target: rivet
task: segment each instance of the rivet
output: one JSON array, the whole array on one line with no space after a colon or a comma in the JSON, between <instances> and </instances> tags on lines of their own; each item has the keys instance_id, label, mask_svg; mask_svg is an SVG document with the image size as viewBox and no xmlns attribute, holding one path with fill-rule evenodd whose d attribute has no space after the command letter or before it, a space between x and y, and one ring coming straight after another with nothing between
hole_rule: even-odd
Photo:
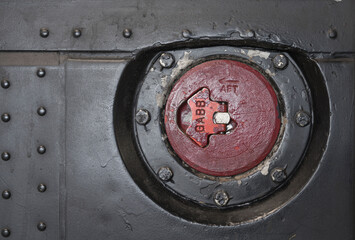
<instances>
[{"instance_id":1,"label":"rivet","mask_svg":"<svg viewBox=\"0 0 355 240\"><path fill-rule=\"evenodd\" d=\"M281 69L284 69L288 64L288 60L286 56L282 54L279 54L273 58L273 63L275 68L283 70Z\"/></svg>"},{"instance_id":2,"label":"rivet","mask_svg":"<svg viewBox=\"0 0 355 240\"><path fill-rule=\"evenodd\" d=\"M37 148L37 150L39 154L43 154L47 151L46 150L45 146L41 145Z\"/></svg>"},{"instance_id":3,"label":"rivet","mask_svg":"<svg viewBox=\"0 0 355 240\"><path fill-rule=\"evenodd\" d=\"M81 35L81 30L76 28L76 29L73 30L73 34L72 32L74 38L79 38Z\"/></svg>"},{"instance_id":4,"label":"rivet","mask_svg":"<svg viewBox=\"0 0 355 240\"><path fill-rule=\"evenodd\" d=\"M146 125L150 120L150 114L148 110L144 109L139 109L136 114L136 122L141 125Z\"/></svg>"},{"instance_id":5,"label":"rivet","mask_svg":"<svg viewBox=\"0 0 355 240\"><path fill-rule=\"evenodd\" d=\"M332 28L331 27L328 31L328 37L332 39L335 39L337 37L337 33L336 29Z\"/></svg>"},{"instance_id":6,"label":"rivet","mask_svg":"<svg viewBox=\"0 0 355 240\"><path fill-rule=\"evenodd\" d=\"M41 28L40 31L40 36L43 38L47 38L49 35L49 30L46 28Z\"/></svg>"},{"instance_id":7,"label":"rivet","mask_svg":"<svg viewBox=\"0 0 355 240\"><path fill-rule=\"evenodd\" d=\"M310 116L307 113L303 111L300 111L296 113L295 120L298 126L303 127L307 126L308 125L309 125L311 118L310 120Z\"/></svg>"},{"instance_id":8,"label":"rivet","mask_svg":"<svg viewBox=\"0 0 355 240\"><path fill-rule=\"evenodd\" d=\"M1 81L1 87L5 89L8 89L10 86L10 82L8 80L4 79Z\"/></svg>"},{"instance_id":9,"label":"rivet","mask_svg":"<svg viewBox=\"0 0 355 240\"><path fill-rule=\"evenodd\" d=\"M125 38L130 38L132 34L132 30L127 28L123 30L123 33L122 33Z\"/></svg>"},{"instance_id":10,"label":"rivet","mask_svg":"<svg viewBox=\"0 0 355 240\"><path fill-rule=\"evenodd\" d=\"M37 70L37 76L41 78L43 78L45 75L46 74L45 69L41 68Z\"/></svg>"},{"instance_id":11,"label":"rivet","mask_svg":"<svg viewBox=\"0 0 355 240\"><path fill-rule=\"evenodd\" d=\"M286 180L287 176L285 170L280 168L276 168L271 171L271 175L272 181L276 183L280 183Z\"/></svg>"},{"instance_id":12,"label":"rivet","mask_svg":"<svg viewBox=\"0 0 355 240\"><path fill-rule=\"evenodd\" d=\"M190 30L186 29L185 28L182 32L182 36L185 38L190 38L192 34Z\"/></svg>"},{"instance_id":13,"label":"rivet","mask_svg":"<svg viewBox=\"0 0 355 240\"><path fill-rule=\"evenodd\" d=\"M158 172L158 174L159 178L163 181L168 181L173 177L173 173L171 169L168 167L161 167Z\"/></svg>"},{"instance_id":14,"label":"rivet","mask_svg":"<svg viewBox=\"0 0 355 240\"><path fill-rule=\"evenodd\" d=\"M45 231L46 229L46 224L43 222L39 222L37 225L37 229L40 231Z\"/></svg>"},{"instance_id":15,"label":"rivet","mask_svg":"<svg viewBox=\"0 0 355 240\"><path fill-rule=\"evenodd\" d=\"M1 118L3 122L9 122L11 118L10 114L6 113L2 114Z\"/></svg>"},{"instance_id":16,"label":"rivet","mask_svg":"<svg viewBox=\"0 0 355 240\"><path fill-rule=\"evenodd\" d=\"M246 36L249 38L251 38L255 37L255 32L252 30L247 30L246 32Z\"/></svg>"},{"instance_id":17,"label":"rivet","mask_svg":"<svg viewBox=\"0 0 355 240\"><path fill-rule=\"evenodd\" d=\"M6 228L5 228L1 230L1 235L4 237L8 237L12 234L11 233L10 229Z\"/></svg>"},{"instance_id":18,"label":"rivet","mask_svg":"<svg viewBox=\"0 0 355 240\"><path fill-rule=\"evenodd\" d=\"M4 190L2 193L2 197L5 199L9 199L11 196L11 192L8 190Z\"/></svg>"},{"instance_id":19,"label":"rivet","mask_svg":"<svg viewBox=\"0 0 355 240\"><path fill-rule=\"evenodd\" d=\"M164 68L170 68L173 64L175 60L173 55L169 53L162 53L159 59L159 61L160 65Z\"/></svg>"},{"instance_id":20,"label":"rivet","mask_svg":"<svg viewBox=\"0 0 355 240\"><path fill-rule=\"evenodd\" d=\"M42 107L39 107L37 110L38 115L43 116L46 114L46 108Z\"/></svg>"},{"instance_id":21,"label":"rivet","mask_svg":"<svg viewBox=\"0 0 355 240\"><path fill-rule=\"evenodd\" d=\"M217 206L223 206L227 205L227 204L229 201L229 197L227 193L223 190L220 190L216 192L214 196L214 201Z\"/></svg>"},{"instance_id":22,"label":"rivet","mask_svg":"<svg viewBox=\"0 0 355 240\"><path fill-rule=\"evenodd\" d=\"M39 184L37 188L39 192L45 192L47 188L46 185L41 183L42 184Z\"/></svg>"},{"instance_id":23,"label":"rivet","mask_svg":"<svg viewBox=\"0 0 355 240\"><path fill-rule=\"evenodd\" d=\"M3 152L1 155L2 160L6 161L10 160L11 156L10 153L6 152Z\"/></svg>"}]
</instances>

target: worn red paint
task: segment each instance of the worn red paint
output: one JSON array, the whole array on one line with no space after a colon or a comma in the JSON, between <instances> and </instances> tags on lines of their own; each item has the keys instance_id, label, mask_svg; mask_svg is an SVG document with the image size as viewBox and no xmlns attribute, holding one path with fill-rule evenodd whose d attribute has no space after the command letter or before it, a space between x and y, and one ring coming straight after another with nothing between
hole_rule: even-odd
<instances>
[{"instance_id":1,"label":"worn red paint","mask_svg":"<svg viewBox=\"0 0 355 240\"><path fill-rule=\"evenodd\" d=\"M165 110L165 127L169 142L174 150L181 159L193 168L203 173L216 176L232 176L249 170L257 165L268 155L276 141L281 126L278 110L278 103L276 95L272 87L262 74L247 64L231 60L212 60L198 65L185 73L177 82L170 93ZM216 129L208 130L207 142L194 139L188 131L189 127L194 126L197 116L191 112L196 110L191 103L194 95L202 89L209 90L209 100L221 106L228 107L228 112L231 118L231 124L232 130L226 134L220 134L226 131L220 125Z\"/></svg>"}]
</instances>

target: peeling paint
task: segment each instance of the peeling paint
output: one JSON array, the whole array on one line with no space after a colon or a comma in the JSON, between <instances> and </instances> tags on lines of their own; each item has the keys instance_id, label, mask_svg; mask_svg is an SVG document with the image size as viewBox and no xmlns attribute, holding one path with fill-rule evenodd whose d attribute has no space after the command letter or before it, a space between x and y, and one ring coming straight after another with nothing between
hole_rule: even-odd
<instances>
[{"instance_id":1,"label":"peeling paint","mask_svg":"<svg viewBox=\"0 0 355 240\"><path fill-rule=\"evenodd\" d=\"M264 166L261 170L261 172L260 170L261 174L266 176L267 174L268 176L269 171L269 167L271 162L269 161L267 162L266 162Z\"/></svg>"},{"instance_id":2,"label":"peeling paint","mask_svg":"<svg viewBox=\"0 0 355 240\"><path fill-rule=\"evenodd\" d=\"M269 75L273 77L274 75L275 77L275 73L272 72L268 69L266 69L265 72Z\"/></svg>"},{"instance_id":3,"label":"peeling paint","mask_svg":"<svg viewBox=\"0 0 355 240\"><path fill-rule=\"evenodd\" d=\"M247 55L252 58L252 57L256 57L257 56L265 59L269 59L267 58L271 55L270 54L269 52L265 52L257 50L248 50L248 51Z\"/></svg>"},{"instance_id":4,"label":"peeling paint","mask_svg":"<svg viewBox=\"0 0 355 240\"><path fill-rule=\"evenodd\" d=\"M171 78L173 79L178 76L180 72L193 62L192 58L191 60L190 57L191 51L185 51L183 57L177 62L176 66L172 71Z\"/></svg>"},{"instance_id":5,"label":"peeling paint","mask_svg":"<svg viewBox=\"0 0 355 240\"><path fill-rule=\"evenodd\" d=\"M164 89L167 85L168 81L169 81L168 76L164 76L162 77L161 78L161 84Z\"/></svg>"}]
</instances>

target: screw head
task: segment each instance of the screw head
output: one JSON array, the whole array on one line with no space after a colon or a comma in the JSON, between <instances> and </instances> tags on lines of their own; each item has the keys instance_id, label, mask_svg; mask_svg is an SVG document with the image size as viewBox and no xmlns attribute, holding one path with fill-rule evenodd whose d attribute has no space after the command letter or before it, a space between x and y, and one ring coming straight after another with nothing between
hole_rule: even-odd
<instances>
[{"instance_id":1,"label":"screw head","mask_svg":"<svg viewBox=\"0 0 355 240\"><path fill-rule=\"evenodd\" d=\"M76 28L77 29L74 29L72 33L74 38L79 38L81 35L81 30Z\"/></svg>"},{"instance_id":2,"label":"screw head","mask_svg":"<svg viewBox=\"0 0 355 240\"><path fill-rule=\"evenodd\" d=\"M10 229L5 228L1 230L1 235L4 237L9 237L11 233Z\"/></svg>"},{"instance_id":3,"label":"screw head","mask_svg":"<svg viewBox=\"0 0 355 240\"><path fill-rule=\"evenodd\" d=\"M125 38L130 38L132 34L132 30L127 28L123 30L123 33L122 33Z\"/></svg>"},{"instance_id":4,"label":"screw head","mask_svg":"<svg viewBox=\"0 0 355 240\"><path fill-rule=\"evenodd\" d=\"M337 37L337 33L336 29L332 28L328 30L328 37L332 39L335 39Z\"/></svg>"},{"instance_id":5,"label":"screw head","mask_svg":"<svg viewBox=\"0 0 355 240\"><path fill-rule=\"evenodd\" d=\"M8 80L4 79L1 81L1 87L5 89L8 89L10 86L10 82Z\"/></svg>"},{"instance_id":6,"label":"screw head","mask_svg":"<svg viewBox=\"0 0 355 240\"><path fill-rule=\"evenodd\" d=\"M303 127L307 126L308 125L309 125L311 118L310 120L310 116L307 113L303 111L300 111L296 113L295 120L298 126Z\"/></svg>"},{"instance_id":7,"label":"screw head","mask_svg":"<svg viewBox=\"0 0 355 240\"><path fill-rule=\"evenodd\" d=\"M2 197L5 199L9 199L11 196L11 192L8 190L4 190L2 193Z\"/></svg>"},{"instance_id":8,"label":"screw head","mask_svg":"<svg viewBox=\"0 0 355 240\"><path fill-rule=\"evenodd\" d=\"M46 185L41 183L42 184L39 184L37 188L39 192L45 192L47 188Z\"/></svg>"},{"instance_id":9,"label":"screw head","mask_svg":"<svg viewBox=\"0 0 355 240\"><path fill-rule=\"evenodd\" d=\"M288 60L286 56L282 54L278 54L278 55L274 57L273 62L275 68L279 69L283 69L287 66L288 62Z\"/></svg>"},{"instance_id":10,"label":"screw head","mask_svg":"<svg viewBox=\"0 0 355 240\"><path fill-rule=\"evenodd\" d=\"M46 74L45 69L41 68L37 70L37 76L41 78L43 78L45 75Z\"/></svg>"},{"instance_id":11,"label":"screw head","mask_svg":"<svg viewBox=\"0 0 355 240\"><path fill-rule=\"evenodd\" d=\"M136 122L141 125L146 125L150 120L150 114L148 110L144 109L139 109L136 114Z\"/></svg>"},{"instance_id":12,"label":"screw head","mask_svg":"<svg viewBox=\"0 0 355 240\"><path fill-rule=\"evenodd\" d=\"M186 29L185 28L182 32L182 36L185 38L190 38L192 34L190 30Z\"/></svg>"},{"instance_id":13,"label":"screw head","mask_svg":"<svg viewBox=\"0 0 355 240\"><path fill-rule=\"evenodd\" d=\"M171 180L172 176L173 178L173 173L171 169L168 167L161 167L158 172L158 174L159 178L163 181L167 181Z\"/></svg>"},{"instance_id":14,"label":"screw head","mask_svg":"<svg viewBox=\"0 0 355 240\"><path fill-rule=\"evenodd\" d=\"M46 113L46 109L43 107L39 107L37 110L38 115L40 116L44 116Z\"/></svg>"},{"instance_id":15,"label":"screw head","mask_svg":"<svg viewBox=\"0 0 355 240\"><path fill-rule=\"evenodd\" d=\"M37 229L40 231L45 231L46 229L46 224L43 222L39 222L37 225Z\"/></svg>"},{"instance_id":16,"label":"screw head","mask_svg":"<svg viewBox=\"0 0 355 240\"><path fill-rule=\"evenodd\" d=\"M4 113L3 115L2 113L1 120L4 122L9 122L11 118L10 114L6 113Z\"/></svg>"},{"instance_id":17,"label":"screw head","mask_svg":"<svg viewBox=\"0 0 355 240\"><path fill-rule=\"evenodd\" d=\"M170 68L173 64L175 60L173 55L169 53L162 53L159 59L159 61L160 65L164 68Z\"/></svg>"},{"instance_id":18,"label":"screw head","mask_svg":"<svg viewBox=\"0 0 355 240\"><path fill-rule=\"evenodd\" d=\"M226 206L229 201L229 197L227 193L223 190L220 190L216 192L214 196L214 201L217 206Z\"/></svg>"},{"instance_id":19,"label":"screw head","mask_svg":"<svg viewBox=\"0 0 355 240\"><path fill-rule=\"evenodd\" d=\"M10 160L11 156L10 153L6 152L3 152L1 155L2 160L6 161Z\"/></svg>"},{"instance_id":20,"label":"screw head","mask_svg":"<svg viewBox=\"0 0 355 240\"><path fill-rule=\"evenodd\" d=\"M286 180L287 176L285 171L283 171L285 170L280 168L276 168L271 171L271 175L272 181L276 183L280 183Z\"/></svg>"},{"instance_id":21,"label":"screw head","mask_svg":"<svg viewBox=\"0 0 355 240\"><path fill-rule=\"evenodd\" d=\"M40 31L40 36L43 38L47 38L49 35L49 30L46 28L41 28Z\"/></svg>"},{"instance_id":22,"label":"screw head","mask_svg":"<svg viewBox=\"0 0 355 240\"><path fill-rule=\"evenodd\" d=\"M40 154L44 154L46 151L46 150L45 146L41 145L37 148L37 152Z\"/></svg>"}]
</instances>

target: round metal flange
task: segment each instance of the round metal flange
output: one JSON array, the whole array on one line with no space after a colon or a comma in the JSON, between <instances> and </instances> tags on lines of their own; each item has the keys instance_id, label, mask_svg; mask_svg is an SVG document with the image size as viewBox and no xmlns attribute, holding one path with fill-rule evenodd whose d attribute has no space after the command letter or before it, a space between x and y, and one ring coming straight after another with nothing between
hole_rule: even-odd
<instances>
[{"instance_id":1,"label":"round metal flange","mask_svg":"<svg viewBox=\"0 0 355 240\"><path fill-rule=\"evenodd\" d=\"M150 112L151 121L144 126L136 124L137 140L145 162L150 170L163 185L175 194L204 206L216 207L215 196L216 192L228 192L228 201L222 207L241 205L255 201L266 196L286 182L286 178L279 182L281 174L275 175L272 169L282 169L285 176L291 176L299 164L307 147L312 127L312 115L311 100L307 84L296 65L287 53L271 52L230 47L212 47L208 48L172 51L165 54L172 54L176 62L172 68L161 68L159 60L161 53L156 55L140 89L137 96L136 109L145 109ZM168 121L176 121L176 114L179 107L195 93L205 87L211 91L211 100L219 102L228 102L235 93L232 86L228 86L230 82L222 83L216 87L212 84L219 81L225 73L226 77L231 72L225 71L221 75L201 73L206 76L201 85L192 85L175 92L178 96L175 102L169 102L170 92L174 92L174 88L179 87L179 79L183 79L186 74L203 65L213 63L212 65L225 63L235 65L248 70L248 74L253 73L266 81L265 86L270 86L268 93L274 92L278 114L277 119L281 124L271 132L276 134L275 139L270 138L266 140L268 146L255 157L245 159L248 167L242 168L237 167L230 171L215 172L200 168L182 157L183 151L195 153L202 150L178 126L172 133L181 137L172 145L165 122L164 116L168 115ZM235 152L236 146L233 141L226 141L220 154L211 152L216 159L231 163L239 162L237 154L231 154L226 157L224 152L230 148ZM174 174L172 181L162 181L156 173L164 166L168 166ZM274 69L273 59L281 54L288 58L287 66L281 71ZM295 120L295 115L301 111L305 113L310 117L311 123L301 128ZM250 77L237 79L240 87L247 92ZM254 142L250 141L244 148L250 152L244 156L253 155ZM232 91L220 95L214 94L217 88L224 87ZM210 135L210 145L218 138L223 139L226 135ZM258 98L258 93L251 91L250 98ZM236 106L240 106L243 99L236 99ZM259 124L258 114L254 114L253 119ZM200 164L204 164L203 154L199 156ZM237 143L242 145L248 133ZM272 107L266 111L274 111ZM232 74L238 75L239 70ZM261 121L266 118L259 117ZM213 79L217 75L219 79ZM252 116L252 108L249 112ZM219 159L219 155L224 156Z\"/></svg>"}]
</instances>

